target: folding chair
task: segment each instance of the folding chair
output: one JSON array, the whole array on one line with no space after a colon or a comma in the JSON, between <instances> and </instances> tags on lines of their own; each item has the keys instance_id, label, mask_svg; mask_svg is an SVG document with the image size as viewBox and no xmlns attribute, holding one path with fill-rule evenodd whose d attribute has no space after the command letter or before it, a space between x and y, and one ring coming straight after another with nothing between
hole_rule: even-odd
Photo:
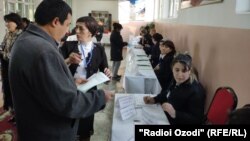
<instances>
[{"instance_id":1,"label":"folding chair","mask_svg":"<svg viewBox=\"0 0 250 141\"><path fill-rule=\"evenodd\" d=\"M206 124L215 124L220 125L227 124L229 117L229 115L237 106L238 101L237 96L232 88L228 87L219 87L216 91L211 103L209 107L208 111L206 115Z\"/></svg>"},{"instance_id":2,"label":"folding chair","mask_svg":"<svg viewBox=\"0 0 250 141\"><path fill-rule=\"evenodd\" d=\"M238 124L250 125L250 104L247 104L245 105L241 108L239 108L235 110L230 114L228 124L230 125L235 124L233 125Z\"/></svg>"}]
</instances>

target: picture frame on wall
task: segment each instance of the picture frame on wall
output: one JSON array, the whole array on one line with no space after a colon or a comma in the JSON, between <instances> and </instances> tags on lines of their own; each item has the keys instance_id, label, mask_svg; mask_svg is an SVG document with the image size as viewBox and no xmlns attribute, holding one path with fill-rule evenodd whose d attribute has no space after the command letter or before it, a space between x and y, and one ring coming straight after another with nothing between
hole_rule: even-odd
<instances>
[{"instance_id":1,"label":"picture frame on wall","mask_svg":"<svg viewBox=\"0 0 250 141\"><path fill-rule=\"evenodd\" d=\"M224 0L181 0L181 4L180 8L182 9L194 7L199 6L211 4L224 2L222 1Z\"/></svg>"},{"instance_id":2,"label":"picture frame on wall","mask_svg":"<svg viewBox=\"0 0 250 141\"><path fill-rule=\"evenodd\" d=\"M103 24L104 29L104 33L112 32L111 31L112 15L107 11L91 11L91 13L89 13L89 16L92 16L97 22L101 21Z\"/></svg>"}]
</instances>

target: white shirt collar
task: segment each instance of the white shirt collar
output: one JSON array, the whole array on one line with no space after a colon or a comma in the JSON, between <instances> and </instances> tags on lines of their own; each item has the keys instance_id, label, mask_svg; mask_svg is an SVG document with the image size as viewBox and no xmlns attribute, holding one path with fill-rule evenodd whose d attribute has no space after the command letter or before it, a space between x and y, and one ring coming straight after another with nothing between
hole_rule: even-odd
<instances>
[{"instance_id":1,"label":"white shirt collar","mask_svg":"<svg viewBox=\"0 0 250 141\"><path fill-rule=\"evenodd\" d=\"M87 51L90 51L92 49L93 45L93 41L89 41L91 42L84 43L80 43L81 46L82 44L83 49Z\"/></svg>"},{"instance_id":2,"label":"white shirt collar","mask_svg":"<svg viewBox=\"0 0 250 141\"><path fill-rule=\"evenodd\" d=\"M166 55L167 54L160 54L160 58L163 59Z\"/></svg>"}]
</instances>

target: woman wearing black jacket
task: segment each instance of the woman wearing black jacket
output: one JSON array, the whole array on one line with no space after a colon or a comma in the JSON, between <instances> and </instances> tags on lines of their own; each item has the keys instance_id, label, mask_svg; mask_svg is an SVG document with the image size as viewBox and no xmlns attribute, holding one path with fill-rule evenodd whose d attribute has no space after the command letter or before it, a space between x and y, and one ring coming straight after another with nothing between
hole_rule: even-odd
<instances>
[{"instance_id":1,"label":"woman wearing black jacket","mask_svg":"<svg viewBox=\"0 0 250 141\"><path fill-rule=\"evenodd\" d=\"M83 82L92 75L97 72L100 71L104 72L108 77L111 77L111 73L108 67L107 59L106 54L104 49L100 44L96 44L92 42L92 38L96 33L97 27L97 23L94 18L90 17L82 17L77 20L75 30L76 30L76 34L78 41L71 41L65 42L61 48L60 49L61 53L64 57L67 64L69 64L69 68L74 78L76 83L81 83ZM80 120L77 135L78 133L79 139L81 141L88 141L90 140L90 136L92 135L94 131L93 126L94 119L94 115L92 115L88 117ZM89 90L89 91L97 89L96 87L93 88Z\"/></svg>"},{"instance_id":2,"label":"woman wearing black jacket","mask_svg":"<svg viewBox=\"0 0 250 141\"><path fill-rule=\"evenodd\" d=\"M161 53L160 48L160 42L163 38L164 37L160 34L158 33L154 33L156 34L153 34L152 39L154 40L152 40L154 44L151 48L150 53L151 51L151 56L150 61L153 68L157 67L156 66L159 62L159 57Z\"/></svg>"},{"instance_id":3,"label":"woman wearing black jacket","mask_svg":"<svg viewBox=\"0 0 250 141\"><path fill-rule=\"evenodd\" d=\"M123 28L121 24L117 23L114 23L113 26L114 29L113 30L110 37L111 49L111 61L113 61L112 69L113 79L119 81L121 77L122 76L118 75L118 71L121 63L121 60L123 60L122 53L123 47L127 45L127 43L122 41L124 40L123 39L120 32L122 29Z\"/></svg>"},{"instance_id":4,"label":"woman wearing black jacket","mask_svg":"<svg viewBox=\"0 0 250 141\"><path fill-rule=\"evenodd\" d=\"M160 51L161 53L158 59L159 61L157 65L154 69L156 75L162 88L162 92L166 90L169 86L173 79L173 74L171 68L171 64L173 60L174 56L176 52L175 47L173 42L169 40L164 41L163 39L161 42L160 40Z\"/></svg>"},{"instance_id":5,"label":"woman wearing black jacket","mask_svg":"<svg viewBox=\"0 0 250 141\"><path fill-rule=\"evenodd\" d=\"M2 85L3 97L4 101L3 108L4 110L9 111L14 114L14 110L12 97L12 93L10 89L9 78L9 61L11 54L12 47L14 44L14 43L18 37L23 32L22 28L23 28L22 24L22 20L20 16L18 14L14 13L11 13L4 16L5 25L8 31L7 31L1 44L0 58L1 64L1 69ZM8 121L12 122L15 122L15 116L13 115L13 117Z\"/></svg>"},{"instance_id":6,"label":"woman wearing black jacket","mask_svg":"<svg viewBox=\"0 0 250 141\"><path fill-rule=\"evenodd\" d=\"M148 96L144 97L144 102L148 104L160 103L168 118L170 124L202 124L203 120L205 100L205 92L202 86L195 77L191 70L192 66L192 60L190 56L184 54L180 54L175 57L172 63L172 69L174 76L175 81L166 91L161 93L155 97L150 97Z\"/></svg>"}]
</instances>

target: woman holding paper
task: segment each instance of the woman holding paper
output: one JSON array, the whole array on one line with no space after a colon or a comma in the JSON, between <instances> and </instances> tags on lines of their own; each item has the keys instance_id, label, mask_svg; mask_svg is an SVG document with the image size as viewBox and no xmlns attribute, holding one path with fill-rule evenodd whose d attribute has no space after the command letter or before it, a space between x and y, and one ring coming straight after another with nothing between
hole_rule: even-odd
<instances>
[{"instance_id":1,"label":"woman holding paper","mask_svg":"<svg viewBox=\"0 0 250 141\"><path fill-rule=\"evenodd\" d=\"M80 17L76 22L76 26L75 28L76 34L78 41L66 41L60 49L65 59L65 61L69 66L69 68L71 72L75 79L75 82L79 84L84 82L85 81L91 76L99 71L104 72L110 79L111 75L111 71L108 68L107 58L105 52L104 48L99 44L96 44L92 42L92 38L96 35L98 25L95 19L91 17L87 16L84 17ZM80 120L78 131L78 134L80 141L89 141L90 137L93 133L93 129L94 115L92 115L88 117ZM96 87L95 87L90 90L96 89Z\"/></svg>"}]
</instances>

